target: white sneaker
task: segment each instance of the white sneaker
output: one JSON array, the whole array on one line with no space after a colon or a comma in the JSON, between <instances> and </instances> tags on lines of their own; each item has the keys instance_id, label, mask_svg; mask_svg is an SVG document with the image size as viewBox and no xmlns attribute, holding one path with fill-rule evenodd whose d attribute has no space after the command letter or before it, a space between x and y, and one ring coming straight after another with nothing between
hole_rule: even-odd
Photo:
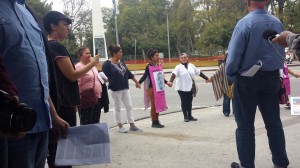
<instances>
[{"instance_id":1,"label":"white sneaker","mask_svg":"<svg viewBox=\"0 0 300 168\"><path fill-rule=\"evenodd\" d=\"M127 131L124 127L120 127L122 128L119 128L119 132L122 133L127 133Z\"/></svg>"},{"instance_id":2,"label":"white sneaker","mask_svg":"<svg viewBox=\"0 0 300 168\"><path fill-rule=\"evenodd\" d=\"M136 127L130 127L129 131L130 129L130 131L141 132L142 130L135 126Z\"/></svg>"}]
</instances>

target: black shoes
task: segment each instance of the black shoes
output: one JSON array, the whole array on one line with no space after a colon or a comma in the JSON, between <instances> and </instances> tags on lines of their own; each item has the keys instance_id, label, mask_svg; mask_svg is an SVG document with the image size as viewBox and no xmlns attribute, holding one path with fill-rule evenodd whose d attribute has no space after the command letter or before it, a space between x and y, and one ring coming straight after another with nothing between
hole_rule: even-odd
<instances>
[{"instance_id":1,"label":"black shoes","mask_svg":"<svg viewBox=\"0 0 300 168\"><path fill-rule=\"evenodd\" d=\"M188 119L188 117L184 117L184 122L195 121L197 121L197 119L193 117L189 117Z\"/></svg>"},{"instance_id":2,"label":"black shoes","mask_svg":"<svg viewBox=\"0 0 300 168\"><path fill-rule=\"evenodd\" d=\"M158 121L152 121L152 127L155 128L164 128L164 125L160 124L160 122Z\"/></svg>"},{"instance_id":3,"label":"black shoes","mask_svg":"<svg viewBox=\"0 0 300 168\"><path fill-rule=\"evenodd\" d=\"M238 163L234 162L231 163L231 168L242 168Z\"/></svg>"},{"instance_id":4,"label":"black shoes","mask_svg":"<svg viewBox=\"0 0 300 168\"><path fill-rule=\"evenodd\" d=\"M224 116L229 117L229 113L224 113Z\"/></svg>"},{"instance_id":5,"label":"black shoes","mask_svg":"<svg viewBox=\"0 0 300 168\"><path fill-rule=\"evenodd\" d=\"M280 166L274 165L274 168L287 168L287 166L282 167Z\"/></svg>"},{"instance_id":6,"label":"black shoes","mask_svg":"<svg viewBox=\"0 0 300 168\"><path fill-rule=\"evenodd\" d=\"M239 164L235 162L232 162L231 164L231 168L242 168L244 167ZM282 167L274 165L274 168L288 168L286 166Z\"/></svg>"},{"instance_id":7,"label":"black shoes","mask_svg":"<svg viewBox=\"0 0 300 168\"><path fill-rule=\"evenodd\" d=\"M189 121L197 121L197 118L191 117L189 117Z\"/></svg>"}]
</instances>

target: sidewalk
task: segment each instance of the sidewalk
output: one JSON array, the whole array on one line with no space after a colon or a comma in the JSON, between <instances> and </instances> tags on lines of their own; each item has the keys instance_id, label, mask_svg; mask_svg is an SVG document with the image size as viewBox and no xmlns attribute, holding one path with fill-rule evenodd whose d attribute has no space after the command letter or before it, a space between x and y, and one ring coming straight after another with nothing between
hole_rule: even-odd
<instances>
[{"instance_id":1,"label":"sidewalk","mask_svg":"<svg viewBox=\"0 0 300 168\"><path fill-rule=\"evenodd\" d=\"M149 118L135 121L136 125L144 131L142 132L137 132L119 133L117 128L113 128L109 129L110 135L111 163L103 165L75 166L73 168L98 168L102 167L109 168L229 168L232 161L239 161L236 150L235 137L235 133L236 125L232 114L228 117L224 117L222 113L222 106L218 106L193 110L193 116L199 121L189 122L183 122L183 116L181 112L175 112L160 116L161 123L165 125L165 128L159 129L155 128L151 128L151 122ZM300 136L299 132L300 128L300 116L291 116L290 111L281 106L281 116L286 137L287 151L290 160L290 164L289 168L300 168L299 154L300 148ZM270 151L268 147L267 135L259 111L257 111L256 120L256 168L273 168ZM128 129L130 125L126 124L124 128Z\"/></svg>"}]
</instances>

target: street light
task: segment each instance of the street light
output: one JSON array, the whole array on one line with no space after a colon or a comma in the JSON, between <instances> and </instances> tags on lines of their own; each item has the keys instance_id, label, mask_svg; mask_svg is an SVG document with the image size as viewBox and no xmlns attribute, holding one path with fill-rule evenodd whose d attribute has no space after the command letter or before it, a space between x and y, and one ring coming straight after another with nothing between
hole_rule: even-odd
<instances>
[{"instance_id":1,"label":"street light","mask_svg":"<svg viewBox=\"0 0 300 168\"><path fill-rule=\"evenodd\" d=\"M137 40L135 38L135 65L136 63L136 46Z\"/></svg>"},{"instance_id":2,"label":"street light","mask_svg":"<svg viewBox=\"0 0 300 168\"><path fill-rule=\"evenodd\" d=\"M167 33L168 45L168 49L169 63L171 62L170 51L170 45L169 30L169 26L168 11L169 5L165 5L165 8L167 16Z\"/></svg>"},{"instance_id":3,"label":"street light","mask_svg":"<svg viewBox=\"0 0 300 168\"><path fill-rule=\"evenodd\" d=\"M115 27L116 41L116 45L119 45L118 31L117 20L117 13L116 15L117 11L117 8L115 0L112 0L112 2L114 6L113 10L115 22Z\"/></svg>"}]
</instances>

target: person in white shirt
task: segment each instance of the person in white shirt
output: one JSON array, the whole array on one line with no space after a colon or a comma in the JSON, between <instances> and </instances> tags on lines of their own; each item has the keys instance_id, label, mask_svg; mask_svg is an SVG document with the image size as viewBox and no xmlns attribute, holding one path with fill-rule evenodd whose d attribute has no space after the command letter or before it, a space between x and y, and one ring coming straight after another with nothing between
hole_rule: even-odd
<instances>
[{"instance_id":1,"label":"person in white shirt","mask_svg":"<svg viewBox=\"0 0 300 168\"><path fill-rule=\"evenodd\" d=\"M193 121L197 121L197 119L192 116L192 106L193 96L192 89L193 81L195 81L195 76L199 76L206 80L207 83L209 78L205 75L196 67L191 63L188 62L188 56L186 53L182 53L180 57L180 61L181 63L176 66L172 73L170 80L173 84L174 79L177 77L176 83L175 86L175 90L177 90L181 100L181 106L184 117L184 121L186 122Z\"/></svg>"}]
</instances>

